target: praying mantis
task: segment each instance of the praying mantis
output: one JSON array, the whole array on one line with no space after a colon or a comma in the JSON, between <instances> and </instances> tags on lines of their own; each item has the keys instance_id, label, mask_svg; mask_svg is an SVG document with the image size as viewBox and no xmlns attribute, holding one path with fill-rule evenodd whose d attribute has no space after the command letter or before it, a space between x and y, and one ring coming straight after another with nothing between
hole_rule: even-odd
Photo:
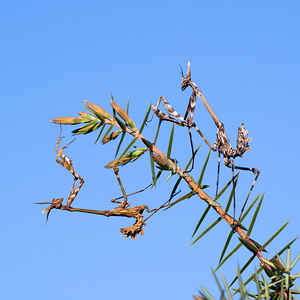
<instances>
[{"instance_id":1,"label":"praying mantis","mask_svg":"<svg viewBox=\"0 0 300 300\"><path fill-rule=\"evenodd\" d=\"M181 84L181 89L183 92L186 88L191 87L192 91L184 118L174 110L164 97L159 98L156 106L152 106L153 111L158 118L163 121L169 121L179 126L187 127L188 129L193 157L192 167L188 172L192 170L194 166L194 151L192 139L191 128L195 128L199 134L212 151L218 151L218 165L216 195L218 191L220 163L220 154L223 154L223 161L225 166L232 169L232 174L233 188L235 191L234 169L254 172L255 178L242 208L239 220L240 220L244 209L256 182L260 173L258 169L233 165L235 157L243 157L242 155L246 152L250 151L249 142L253 139L248 136L248 132L243 124L238 129L236 149L233 148L230 143L223 124L218 118L204 97L203 94L197 86L196 83L191 80L191 75L190 62L188 62L187 73L185 77L181 68L182 81ZM199 128L198 128L193 119L197 96L198 96L206 108L213 120L217 128L217 137L214 146L211 145ZM158 109L160 102L163 102L165 109L169 115L167 115ZM234 216L235 214L235 192L234 194Z\"/></svg>"}]
</instances>

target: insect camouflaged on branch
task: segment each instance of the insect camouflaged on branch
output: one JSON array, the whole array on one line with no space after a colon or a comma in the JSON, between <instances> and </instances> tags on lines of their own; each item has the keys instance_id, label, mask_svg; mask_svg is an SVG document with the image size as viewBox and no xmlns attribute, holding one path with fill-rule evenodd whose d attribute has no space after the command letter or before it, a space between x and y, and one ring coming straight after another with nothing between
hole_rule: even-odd
<instances>
[{"instance_id":1,"label":"insect camouflaged on branch","mask_svg":"<svg viewBox=\"0 0 300 300\"><path fill-rule=\"evenodd\" d=\"M223 154L224 165L232 169L233 183L234 185L234 169L252 171L256 176L248 194L244 205L241 211L241 216L245 206L250 196L252 190L258 178L260 172L257 168L252 168L235 166L233 160L237 157L242 157L245 151L250 151L251 149L248 144L253 138L248 137L248 130L245 130L244 124L238 129L237 144L236 149L233 148L230 143L223 124L217 117L204 97L203 94L197 86L191 79L190 61L188 64L186 77L184 75L181 67L182 80L181 85L181 90L184 91L189 85L192 89L192 94L189 100L187 110L183 119L171 106L164 97L160 97L156 106L152 106L152 108L159 119L172 122L180 126L184 126L188 128L193 156L193 162L191 170L193 169L194 163L194 152L191 132L190 128L195 128L200 135L212 151L218 151L219 155ZM196 96L199 97L205 106L215 123L217 128L217 137L213 147L193 121L193 117L196 104ZM163 113L158 108L161 101L162 101L166 110L170 116ZM219 173L219 161L218 163L218 169L216 195L218 191ZM235 202L235 194L234 196L234 204ZM234 208L235 210L235 203Z\"/></svg>"}]
</instances>

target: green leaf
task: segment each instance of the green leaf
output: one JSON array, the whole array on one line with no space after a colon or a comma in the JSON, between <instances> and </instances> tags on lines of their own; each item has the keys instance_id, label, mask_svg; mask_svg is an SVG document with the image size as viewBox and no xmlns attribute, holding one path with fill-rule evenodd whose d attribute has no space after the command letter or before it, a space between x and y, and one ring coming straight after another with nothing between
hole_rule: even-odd
<instances>
[{"instance_id":1,"label":"green leaf","mask_svg":"<svg viewBox=\"0 0 300 300\"><path fill-rule=\"evenodd\" d=\"M242 271L238 268L238 270L236 270L237 276L239 280L239 290L241 295L241 299L245 299L249 300L249 297L245 287L242 281L241 275Z\"/></svg>"},{"instance_id":2,"label":"green leaf","mask_svg":"<svg viewBox=\"0 0 300 300\"><path fill-rule=\"evenodd\" d=\"M125 149L121 155L120 155L119 159L125 155L125 154L129 149L137 140L139 138L135 137Z\"/></svg>"},{"instance_id":3,"label":"green leaf","mask_svg":"<svg viewBox=\"0 0 300 300\"><path fill-rule=\"evenodd\" d=\"M189 245L189 247L199 240L202 237L208 232L216 225L220 222L222 218L219 218L215 221L205 230Z\"/></svg>"},{"instance_id":4,"label":"green leaf","mask_svg":"<svg viewBox=\"0 0 300 300\"><path fill-rule=\"evenodd\" d=\"M162 121L160 118L158 125L155 138L153 143L155 144L157 140L160 128Z\"/></svg>"},{"instance_id":5,"label":"green leaf","mask_svg":"<svg viewBox=\"0 0 300 300\"><path fill-rule=\"evenodd\" d=\"M257 291L257 300L261 300L260 287L260 286L257 274L255 272L255 279Z\"/></svg>"},{"instance_id":6,"label":"green leaf","mask_svg":"<svg viewBox=\"0 0 300 300\"><path fill-rule=\"evenodd\" d=\"M287 250L286 264L286 268L289 272L290 271L291 259L290 252L290 248L289 246Z\"/></svg>"},{"instance_id":7,"label":"green leaf","mask_svg":"<svg viewBox=\"0 0 300 300\"><path fill-rule=\"evenodd\" d=\"M214 201L215 201L221 197L221 196L226 190L230 185L234 179L238 176L239 173L237 174L232 178L231 179L218 194L215 198Z\"/></svg>"},{"instance_id":8,"label":"green leaf","mask_svg":"<svg viewBox=\"0 0 300 300\"><path fill-rule=\"evenodd\" d=\"M147 121L149 114L151 110L151 107L152 103L151 103L148 109L142 124L139 130L140 135L141 134Z\"/></svg>"},{"instance_id":9,"label":"green leaf","mask_svg":"<svg viewBox=\"0 0 300 300\"><path fill-rule=\"evenodd\" d=\"M250 224L249 228L247 232L247 234L249 237L251 233L257 217L259 211L264 197L264 194L263 194L259 202L254 214Z\"/></svg>"},{"instance_id":10,"label":"green leaf","mask_svg":"<svg viewBox=\"0 0 300 300\"><path fill-rule=\"evenodd\" d=\"M212 268L211 270L212 272L218 287L221 294L224 292L223 288L222 288L220 283L214 271L213 270Z\"/></svg>"},{"instance_id":11,"label":"green leaf","mask_svg":"<svg viewBox=\"0 0 300 300\"><path fill-rule=\"evenodd\" d=\"M181 181L182 177L179 177L176 182L174 186L170 195L170 199L172 199Z\"/></svg>"},{"instance_id":12,"label":"green leaf","mask_svg":"<svg viewBox=\"0 0 300 300\"><path fill-rule=\"evenodd\" d=\"M227 249L234 233L234 232L232 229L229 234L224 247L220 257L219 262L220 263L223 258L223 256L224 256Z\"/></svg>"},{"instance_id":13,"label":"green leaf","mask_svg":"<svg viewBox=\"0 0 300 300\"><path fill-rule=\"evenodd\" d=\"M250 238L249 238L254 245L260 250L266 252L268 252L264 249L262 249L262 247L259 243L254 240Z\"/></svg>"},{"instance_id":14,"label":"green leaf","mask_svg":"<svg viewBox=\"0 0 300 300\"><path fill-rule=\"evenodd\" d=\"M83 134L87 134L99 128L101 125L102 124L97 121L92 121L79 128L72 131L73 134L76 135Z\"/></svg>"},{"instance_id":15,"label":"green leaf","mask_svg":"<svg viewBox=\"0 0 300 300\"><path fill-rule=\"evenodd\" d=\"M123 132L120 139L118 146L116 150L115 157L116 157L118 153L122 143L126 133L127 132Z\"/></svg>"},{"instance_id":16,"label":"green leaf","mask_svg":"<svg viewBox=\"0 0 300 300\"><path fill-rule=\"evenodd\" d=\"M200 285L202 289L205 293L208 298L208 299L213 300L215 300L215 298L213 298L211 294L201 285Z\"/></svg>"},{"instance_id":17,"label":"green leaf","mask_svg":"<svg viewBox=\"0 0 300 300\"><path fill-rule=\"evenodd\" d=\"M204 212L201 216L201 217L197 224L193 234L192 237L193 237L198 230L201 224L209 211L211 207L212 206L208 206Z\"/></svg>"},{"instance_id":18,"label":"green leaf","mask_svg":"<svg viewBox=\"0 0 300 300\"><path fill-rule=\"evenodd\" d=\"M202 168L201 173L199 179L197 183L197 188L198 186L199 188L202 183L203 178L208 162L210 156L211 150L209 150L209 151L204 164Z\"/></svg>"},{"instance_id":19,"label":"green leaf","mask_svg":"<svg viewBox=\"0 0 300 300\"><path fill-rule=\"evenodd\" d=\"M126 111L127 116L129 112L129 98L127 98L127 102Z\"/></svg>"},{"instance_id":20,"label":"green leaf","mask_svg":"<svg viewBox=\"0 0 300 300\"><path fill-rule=\"evenodd\" d=\"M119 118L115 117L116 120L121 129L124 131L126 130L126 126Z\"/></svg>"},{"instance_id":21,"label":"green leaf","mask_svg":"<svg viewBox=\"0 0 300 300\"><path fill-rule=\"evenodd\" d=\"M104 139L110 132L115 125L113 124L111 124L111 125L107 131L102 138L100 142L101 143Z\"/></svg>"},{"instance_id":22,"label":"green leaf","mask_svg":"<svg viewBox=\"0 0 300 300\"><path fill-rule=\"evenodd\" d=\"M235 182L235 184L232 188L231 193L228 200L225 210L226 215L231 205L235 189L236 188L239 176L239 174L238 172Z\"/></svg>"},{"instance_id":23,"label":"green leaf","mask_svg":"<svg viewBox=\"0 0 300 300\"><path fill-rule=\"evenodd\" d=\"M292 263L290 267L291 271L293 268L300 258L300 254L298 254L298 255Z\"/></svg>"},{"instance_id":24,"label":"green leaf","mask_svg":"<svg viewBox=\"0 0 300 300\"><path fill-rule=\"evenodd\" d=\"M195 191L192 191L188 193L178 199L169 205L168 206L165 210L169 209L170 208L174 205L177 204L177 203L182 201L188 198L189 198L195 194Z\"/></svg>"},{"instance_id":25,"label":"green leaf","mask_svg":"<svg viewBox=\"0 0 300 300\"><path fill-rule=\"evenodd\" d=\"M262 247L263 249L266 248L266 247L279 233L286 227L289 222L289 221L283 225L270 239L269 238L265 244L264 243Z\"/></svg>"},{"instance_id":26,"label":"green leaf","mask_svg":"<svg viewBox=\"0 0 300 300\"><path fill-rule=\"evenodd\" d=\"M169 160L171 153L172 145L173 141L174 129L174 125L173 123L172 128L169 141L168 149L167 153L167 157Z\"/></svg>"},{"instance_id":27,"label":"green leaf","mask_svg":"<svg viewBox=\"0 0 300 300\"><path fill-rule=\"evenodd\" d=\"M260 193L254 200L249 207L241 217L240 222L242 222L246 217L251 210L254 205L260 196Z\"/></svg>"},{"instance_id":28,"label":"green leaf","mask_svg":"<svg viewBox=\"0 0 300 300\"><path fill-rule=\"evenodd\" d=\"M100 137L104 129L106 124L103 124L103 125L94 143L96 144Z\"/></svg>"},{"instance_id":29,"label":"green leaf","mask_svg":"<svg viewBox=\"0 0 300 300\"><path fill-rule=\"evenodd\" d=\"M152 143L145 138L141 138L142 142L150 149L152 149Z\"/></svg>"},{"instance_id":30,"label":"green leaf","mask_svg":"<svg viewBox=\"0 0 300 300\"><path fill-rule=\"evenodd\" d=\"M228 296L230 300L233 300L233 298L230 291L227 283L222 273L221 274L221 275L223 282L225 288Z\"/></svg>"},{"instance_id":31,"label":"green leaf","mask_svg":"<svg viewBox=\"0 0 300 300\"><path fill-rule=\"evenodd\" d=\"M216 207L220 207L222 206L218 203L214 201L210 201L208 204L211 206Z\"/></svg>"},{"instance_id":32,"label":"green leaf","mask_svg":"<svg viewBox=\"0 0 300 300\"><path fill-rule=\"evenodd\" d=\"M185 173L184 174L189 174L185 172L189 167L191 163L195 157L201 145L199 145L192 155L185 168L184 167L184 172L181 174ZM189 175L185 175L187 176Z\"/></svg>"},{"instance_id":33,"label":"green leaf","mask_svg":"<svg viewBox=\"0 0 300 300\"><path fill-rule=\"evenodd\" d=\"M241 238L239 238L239 239L246 248L255 254L258 252L258 249L253 245L247 241Z\"/></svg>"},{"instance_id":34,"label":"green leaf","mask_svg":"<svg viewBox=\"0 0 300 300\"><path fill-rule=\"evenodd\" d=\"M230 257L241 247L242 247L242 245L244 244L240 243L223 259L223 260L214 271L218 270Z\"/></svg>"},{"instance_id":35,"label":"green leaf","mask_svg":"<svg viewBox=\"0 0 300 300\"><path fill-rule=\"evenodd\" d=\"M150 163L151 167L152 179L154 182L155 176L154 161L152 157L151 152L150 153Z\"/></svg>"},{"instance_id":36,"label":"green leaf","mask_svg":"<svg viewBox=\"0 0 300 300\"><path fill-rule=\"evenodd\" d=\"M269 296L269 290L266 278L267 277L263 276L265 289L265 297L266 295L265 299L270 299Z\"/></svg>"},{"instance_id":37,"label":"green leaf","mask_svg":"<svg viewBox=\"0 0 300 300\"><path fill-rule=\"evenodd\" d=\"M162 172L162 170L160 170L157 174L154 180L153 181L152 185L150 189L151 190L156 183L160 176L161 176Z\"/></svg>"}]
</instances>

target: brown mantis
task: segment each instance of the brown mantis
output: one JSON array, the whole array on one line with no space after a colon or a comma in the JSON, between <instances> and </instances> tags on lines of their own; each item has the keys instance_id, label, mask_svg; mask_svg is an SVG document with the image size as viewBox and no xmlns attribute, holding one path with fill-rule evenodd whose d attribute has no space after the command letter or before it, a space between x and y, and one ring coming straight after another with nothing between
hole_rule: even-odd
<instances>
[{"instance_id":1,"label":"brown mantis","mask_svg":"<svg viewBox=\"0 0 300 300\"><path fill-rule=\"evenodd\" d=\"M232 169L232 174L233 188L235 191L234 169L250 171L256 175L241 211L239 219L241 218L243 211L258 178L260 171L255 168L242 167L234 165L234 159L237 157L242 157L245 151L250 151L251 149L248 144L253 138L248 137L248 130L245 130L244 124L242 124L238 131L236 150L231 145L227 136L223 123L218 118L204 97L203 94L197 86L191 79L190 61L187 67L187 73L185 77L181 68L182 77L181 90L183 91L188 87L192 87L192 94L189 100L187 109L184 118L177 113L167 101L164 97L160 97L156 106L151 105L154 112L159 119L163 121L169 121L175 123L176 125L183 126L188 128L193 156L193 161L191 169L189 172L194 168L194 151L191 132L191 128L195 128L202 138L212 151L218 151L218 168L217 179L216 196L218 192L220 161L220 154L223 154L223 161L226 166ZM217 128L217 137L213 147L193 121L193 117L196 104L196 95L200 98L213 120ZM161 101L162 101L166 110L170 116L167 115L158 109L159 105ZM234 216L235 214L235 192L234 194Z\"/></svg>"}]
</instances>

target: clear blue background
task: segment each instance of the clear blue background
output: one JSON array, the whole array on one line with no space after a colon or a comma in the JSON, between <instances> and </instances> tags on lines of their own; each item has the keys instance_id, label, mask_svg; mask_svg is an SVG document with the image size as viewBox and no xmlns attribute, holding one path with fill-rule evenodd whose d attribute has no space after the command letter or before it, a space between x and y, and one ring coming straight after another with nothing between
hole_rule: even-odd
<instances>
[{"instance_id":1,"label":"clear blue background","mask_svg":"<svg viewBox=\"0 0 300 300\"><path fill-rule=\"evenodd\" d=\"M224 222L193 246L188 248L194 228L207 204L194 197L165 212L161 211L147 221L144 237L138 236L136 240L124 239L118 229L132 224L132 219L114 218L52 210L47 226L42 211L45 206L33 204L68 196L73 180L72 175L55 162L55 146L59 133L59 126L49 123L50 118L77 115L76 111L83 111L83 99L96 103L111 111L109 103L111 92L118 104L124 107L130 98L130 113L139 128L149 104L163 95L183 116L191 91L180 92L181 77L179 63L186 69L187 62L191 60L192 76L219 118L224 124L231 141L234 146L238 127L243 123L253 139L250 152L235 164L259 168L262 172L251 198L265 191L265 197L252 237L262 244L287 221L292 220L287 228L268 248L270 258L299 233L299 112L300 46L299 41L300 1L78 1L0 1L1 45L0 49L1 73L1 200L0 299L191 299L191 294L196 294L200 284L206 286L217 298L218 294L210 268L216 268L222 247L229 232L229 226ZM76 171L87 181L73 205L77 207L100 209L112 209L110 199L120 196L121 192L112 171L102 167L114 158L116 142L105 145L94 145L96 134L79 137L65 152L73 161ZM146 156L134 165L128 165L119 172L128 194L144 187L151 182L149 162ZM159 182L156 189L130 198L131 205L147 204L151 208L157 207L168 199L175 177L165 184L166 174ZM186 128L175 127L173 155L184 166L191 153ZM194 120L213 144L216 130L202 103L198 98ZM221 269L230 283L238 264L242 265L251 256L247 250L242 249ZM253 181L253 173L242 172L237 192L238 212ZM215 193L217 154L213 152L203 183L210 185L207 193L213 197ZM209 147L194 132L195 147L202 143L193 175L198 177ZM171 124L164 124L157 146L166 153ZM230 179L231 172L221 166L221 186ZM143 133L153 140L157 119ZM70 127L63 127L64 144L72 139ZM202 228L207 226L218 216L212 211ZM299 252L299 240L292 249L293 259ZM253 271L259 262L255 259L244 279ZM183 184L181 195L189 190ZM238 243L236 235L230 249ZM226 203L226 197L222 197L220 204ZM243 225L249 226L250 218Z\"/></svg>"}]
</instances>

